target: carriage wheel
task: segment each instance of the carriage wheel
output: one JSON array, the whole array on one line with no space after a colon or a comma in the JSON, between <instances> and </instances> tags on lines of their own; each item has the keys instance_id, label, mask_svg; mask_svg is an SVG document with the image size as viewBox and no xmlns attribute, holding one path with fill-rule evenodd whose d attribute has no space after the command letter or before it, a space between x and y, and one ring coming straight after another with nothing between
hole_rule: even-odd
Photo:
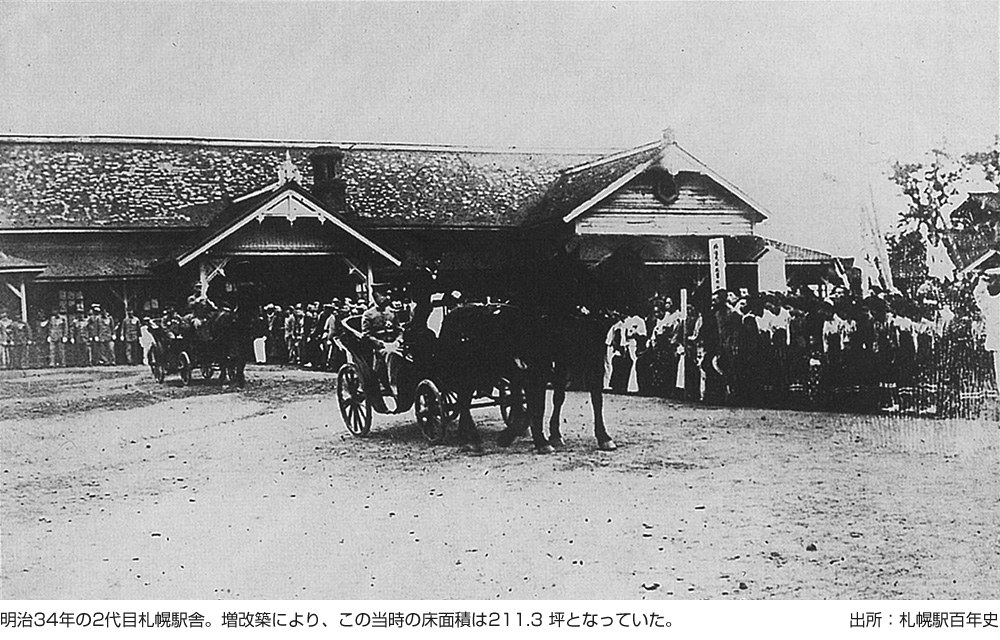
<instances>
[{"instance_id":1,"label":"carriage wheel","mask_svg":"<svg viewBox=\"0 0 1000 640\"><path fill-rule=\"evenodd\" d=\"M202 376L205 380L209 380L213 377L214 373L214 368L210 365L202 365L200 369Z\"/></svg>"},{"instance_id":2,"label":"carriage wheel","mask_svg":"<svg viewBox=\"0 0 1000 640\"><path fill-rule=\"evenodd\" d=\"M151 349L147 356L152 374L157 382L160 383L164 382L166 372L164 367L160 362L160 356L158 353L157 349Z\"/></svg>"},{"instance_id":3,"label":"carriage wheel","mask_svg":"<svg viewBox=\"0 0 1000 640\"><path fill-rule=\"evenodd\" d=\"M337 393L340 410L345 426L354 436L366 436L370 431L372 419L372 410L365 393L364 385L357 367L350 362L342 366L338 372L337 383Z\"/></svg>"},{"instance_id":4,"label":"carriage wheel","mask_svg":"<svg viewBox=\"0 0 1000 640\"><path fill-rule=\"evenodd\" d=\"M181 352L178 358L179 371L182 384L186 386L190 384L192 379L192 365L190 357L187 352Z\"/></svg>"},{"instance_id":5,"label":"carriage wheel","mask_svg":"<svg viewBox=\"0 0 1000 640\"><path fill-rule=\"evenodd\" d=\"M512 420L525 416L527 412L526 401L523 390L516 389L508 379L504 378L499 381L497 385L498 395L498 403L502 419L507 427L514 427Z\"/></svg>"},{"instance_id":6,"label":"carriage wheel","mask_svg":"<svg viewBox=\"0 0 1000 640\"><path fill-rule=\"evenodd\" d=\"M446 401L435 384L429 380L423 380L417 385L414 407L416 422L427 440L432 444L439 444L444 440L447 429Z\"/></svg>"},{"instance_id":7,"label":"carriage wheel","mask_svg":"<svg viewBox=\"0 0 1000 640\"><path fill-rule=\"evenodd\" d=\"M459 416L458 405L458 392L450 391L442 394L443 411L445 420L448 421L453 421L457 420Z\"/></svg>"}]
</instances>

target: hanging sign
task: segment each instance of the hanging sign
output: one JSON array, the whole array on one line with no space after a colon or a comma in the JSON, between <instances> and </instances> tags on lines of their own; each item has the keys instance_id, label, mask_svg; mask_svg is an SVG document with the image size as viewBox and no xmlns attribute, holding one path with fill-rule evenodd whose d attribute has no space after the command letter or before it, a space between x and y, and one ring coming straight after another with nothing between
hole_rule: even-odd
<instances>
[{"instance_id":1,"label":"hanging sign","mask_svg":"<svg viewBox=\"0 0 1000 640\"><path fill-rule=\"evenodd\" d=\"M710 282L712 292L727 289L726 272L726 264L724 242L724 238L714 238L708 240L710 265Z\"/></svg>"}]
</instances>

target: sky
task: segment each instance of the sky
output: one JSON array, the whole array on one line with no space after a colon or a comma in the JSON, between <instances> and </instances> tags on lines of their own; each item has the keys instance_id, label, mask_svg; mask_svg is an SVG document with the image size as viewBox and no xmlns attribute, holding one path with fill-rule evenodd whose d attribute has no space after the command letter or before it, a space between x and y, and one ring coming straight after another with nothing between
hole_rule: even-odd
<instances>
[{"instance_id":1,"label":"sky","mask_svg":"<svg viewBox=\"0 0 1000 640\"><path fill-rule=\"evenodd\" d=\"M658 139L665 128L674 129L678 143L765 206L769 220L758 228L760 234L848 256L859 248L858 209L871 188L882 227L890 226L900 205L885 175L891 160L918 161L934 147L958 153L990 149L1000 128L1000 20L997 2L446 2L228 2L187 3L150 1L125 3L0 3L0 134L116 135L418 143L530 149L625 148Z\"/></svg>"}]
</instances>

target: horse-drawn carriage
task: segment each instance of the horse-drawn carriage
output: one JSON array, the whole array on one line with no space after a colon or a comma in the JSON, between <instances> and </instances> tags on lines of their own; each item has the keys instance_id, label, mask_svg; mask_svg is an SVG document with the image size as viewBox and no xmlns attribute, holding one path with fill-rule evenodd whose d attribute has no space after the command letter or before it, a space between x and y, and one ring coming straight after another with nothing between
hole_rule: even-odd
<instances>
[{"instance_id":1,"label":"horse-drawn carriage","mask_svg":"<svg viewBox=\"0 0 1000 640\"><path fill-rule=\"evenodd\" d=\"M499 305L466 305L450 312L438 337L425 328L407 327L385 341L376 340L362 333L360 315L342 320L343 332L338 339L349 355L348 361L339 369L337 377L337 395L340 409L346 428L357 437L370 433L373 412L381 414L402 414L413 408L416 421L426 439L433 444L441 443L447 436L449 425L461 416L463 389L470 388L470 408L497 406L504 422L509 428L525 416L524 398L516 365L499 358L485 365L476 356L485 356L481 334L472 339L462 333L465 328L461 319L487 318L499 310ZM483 322L474 321L465 325L476 325L481 331ZM379 365L378 358L383 358L384 367ZM470 376L470 365L477 370ZM491 339L503 337L495 332Z\"/></svg>"},{"instance_id":2,"label":"horse-drawn carriage","mask_svg":"<svg viewBox=\"0 0 1000 640\"><path fill-rule=\"evenodd\" d=\"M186 386L192 382L194 370L199 371L203 379L210 380L218 371L221 381L242 386L245 382L245 362L241 341L243 336L235 312L223 309L207 317L195 319L189 318L179 319L169 327L154 325L150 330L153 340L148 355L148 363L155 379L162 384L168 374L179 374L181 383Z\"/></svg>"}]
</instances>

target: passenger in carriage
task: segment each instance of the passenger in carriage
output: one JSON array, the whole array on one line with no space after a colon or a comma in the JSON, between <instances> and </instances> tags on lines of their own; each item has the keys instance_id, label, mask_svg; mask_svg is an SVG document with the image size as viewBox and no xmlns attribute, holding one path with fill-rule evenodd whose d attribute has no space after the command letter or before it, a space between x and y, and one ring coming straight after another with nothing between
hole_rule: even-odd
<instances>
[{"instance_id":1,"label":"passenger in carriage","mask_svg":"<svg viewBox=\"0 0 1000 640\"><path fill-rule=\"evenodd\" d=\"M210 322L217 315L218 307L206 296L192 296L188 299L190 323L194 330L196 338L201 341L209 341L212 337L210 333Z\"/></svg>"},{"instance_id":2,"label":"passenger in carriage","mask_svg":"<svg viewBox=\"0 0 1000 640\"><path fill-rule=\"evenodd\" d=\"M399 337L399 330L394 313L390 308L391 301L389 296L377 291L373 293L374 303L363 313L361 321L361 329L362 335L374 344L374 355L373 370L379 382L395 396L398 390L398 360L401 356L399 343L395 340Z\"/></svg>"}]
</instances>

